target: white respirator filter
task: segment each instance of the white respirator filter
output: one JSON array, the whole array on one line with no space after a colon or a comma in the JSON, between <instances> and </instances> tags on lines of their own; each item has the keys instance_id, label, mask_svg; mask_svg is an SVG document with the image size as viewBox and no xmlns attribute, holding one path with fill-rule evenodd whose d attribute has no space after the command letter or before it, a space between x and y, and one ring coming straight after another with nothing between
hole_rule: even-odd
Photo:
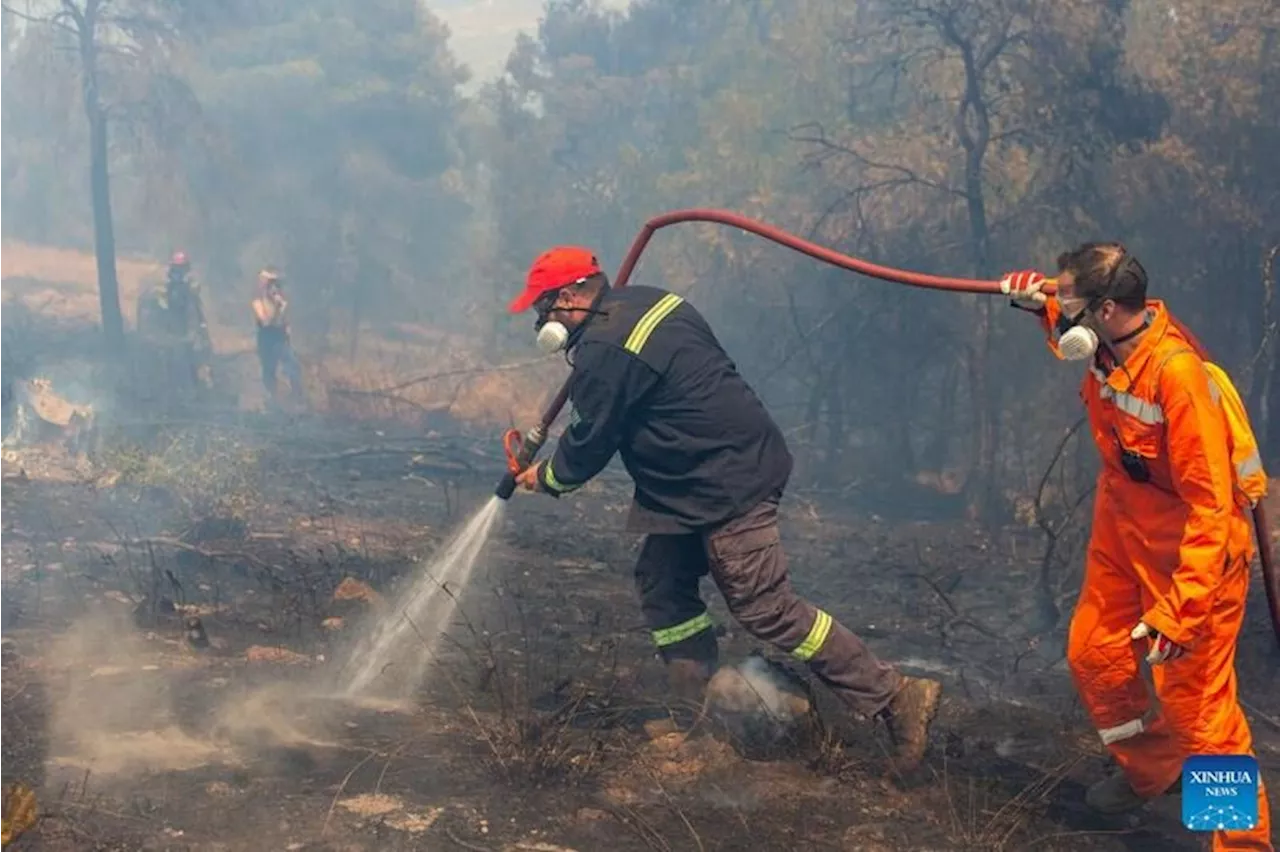
<instances>
[{"instance_id":1,"label":"white respirator filter","mask_svg":"<svg viewBox=\"0 0 1280 852\"><path fill-rule=\"evenodd\" d=\"M538 348L545 354L552 354L561 350L568 343L569 333L567 329L562 323L554 321L544 323L538 331L536 340Z\"/></svg>"},{"instance_id":2,"label":"white respirator filter","mask_svg":"<svg viewBox=\"0 0 1280 852\"><path fill-rule=\"evenodd\" d=\"M1064 360L1075 361L1088 359L1096 353L1099 345L1099 339L1096 333L1090 328L1080 325L1076 325L1060 336L1057 342L1059 351Z\"/></svg>"}]
</instances>

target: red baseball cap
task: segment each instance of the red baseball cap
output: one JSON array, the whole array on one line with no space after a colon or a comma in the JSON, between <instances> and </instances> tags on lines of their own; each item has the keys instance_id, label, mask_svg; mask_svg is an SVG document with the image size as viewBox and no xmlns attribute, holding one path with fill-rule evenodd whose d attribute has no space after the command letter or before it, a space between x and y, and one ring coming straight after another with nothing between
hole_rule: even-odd
<instances>
[{"instance_id":1,"label":"red baseball cap","mask_svg":"<svg viewBox=\"0 0 1280 852\"><path fill-rule=\"evenodd\" d=\"M509 305L510 313L520 313L528 309L545 293L563 288L600 273L601 269L595 255L588 249L575 246L556 246L539 255L529 269L524 290Z\"/></svg>"}]
</instances>

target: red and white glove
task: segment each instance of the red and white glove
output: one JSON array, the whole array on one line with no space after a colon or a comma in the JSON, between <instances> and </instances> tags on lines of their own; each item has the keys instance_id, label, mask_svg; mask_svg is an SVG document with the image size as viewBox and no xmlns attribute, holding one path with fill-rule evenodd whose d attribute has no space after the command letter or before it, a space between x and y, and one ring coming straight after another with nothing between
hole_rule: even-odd
<instances>
[{"instance_id":1,"label":"red and white glove","mask_svg":"<svg viewBox=\"0 0 1280 852\"><path fill-rule=\"evenodd\" d=\"M1185 653L1185 648L1175 643L1152 628L1143 621L1133 628L1130 635L1132 640L1137 641L1145 638L1150 640L1149 651L1145 658L1147 663L1154 666L1179 657Z\"/></svg>"},{"instance_id":2,"label":"red and white glove","mask_svg":"<svg viewBox=\"0 0 1280 852\"><path fill-rule=\"evenodd\" d=\"M1031 270L1010 273L1003 278L1000 283L1001 293L1010 296L1013 305L1024 310L1039 311L1044 305L1048 297L1041 291L1046 281L1045 277L1037 271Z\"/></svg>"}]
</instances>

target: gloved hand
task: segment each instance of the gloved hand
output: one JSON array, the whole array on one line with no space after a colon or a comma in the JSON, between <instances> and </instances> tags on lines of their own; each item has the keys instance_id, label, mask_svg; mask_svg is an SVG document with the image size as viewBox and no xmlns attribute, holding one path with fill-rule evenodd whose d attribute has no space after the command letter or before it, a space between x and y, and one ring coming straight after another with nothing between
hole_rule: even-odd
<instances>
[{"instance_id":1,"label":"gloved hand","mask_svg":"<svg viewBox=\"0 0 1280 852\"><path fill-rule=\"evenodd\" d=\"M1144 622L1139 622L1131 632L1131 639L1137 641L1145 638L1150 639L1150 649L1145 659L1149 665L1157 665L1181 656L1185 653L1185 648L1173 642L1152 628Z\"/></svg>"},{"instance_id":2,"label":"gloved hand","mask_svg":"<svg viewBox=\"0 0 1280 852\"><path fill-rule=\"evenodd\" d=\"M516 482L518 487L526 491L534 493L546 491L542 484L541 473L541 464L537 465L531 465L516 475Z\"/></svg>"},{"instance_id":3,"label":"gloved hand","mask_svg":"<svg viewBox=\"0 0 1280 852\"><path fill-rule=\"evenodd\" d=\"M543 469L550 462L545 460L527 468L515 477L517 486L532 493L541 493L559 499L562 494L546 486L543 477Z\"/></svg>"},{"instance_id":4,"label":"gloved hand","mask_svg":"<svg viewBox=\"0 0 1280 852\"><path fill-rule=\"evenodd\" d=\"M1047 279L1039 272L1032 270L1009 273L1000 281L1001 293L1010 296L1014 306L1027 310L1036 311L1040 310L1045 304L1047 297L1041 290Z\"/></svg>"}]
</instances>

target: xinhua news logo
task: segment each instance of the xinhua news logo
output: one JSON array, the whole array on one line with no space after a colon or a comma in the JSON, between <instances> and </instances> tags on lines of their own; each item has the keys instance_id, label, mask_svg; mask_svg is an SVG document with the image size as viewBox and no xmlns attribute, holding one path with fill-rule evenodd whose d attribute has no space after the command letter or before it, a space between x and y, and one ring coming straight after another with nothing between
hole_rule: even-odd
<instances>
[{"instance_id":1,"label":"xinhua news logo","mask_svg":"<svg viewBox=\"0 0 1280 852\"><path fill-rule=\"evenodd\" d=\"M1185 760L1182 772L1182 816L1185 827L1193 831L1246 830L1254 828L1258 823L1258 795L1259 773L1257 759L1248 755L1194 755Z\"/></svg>"}]
</instances>

